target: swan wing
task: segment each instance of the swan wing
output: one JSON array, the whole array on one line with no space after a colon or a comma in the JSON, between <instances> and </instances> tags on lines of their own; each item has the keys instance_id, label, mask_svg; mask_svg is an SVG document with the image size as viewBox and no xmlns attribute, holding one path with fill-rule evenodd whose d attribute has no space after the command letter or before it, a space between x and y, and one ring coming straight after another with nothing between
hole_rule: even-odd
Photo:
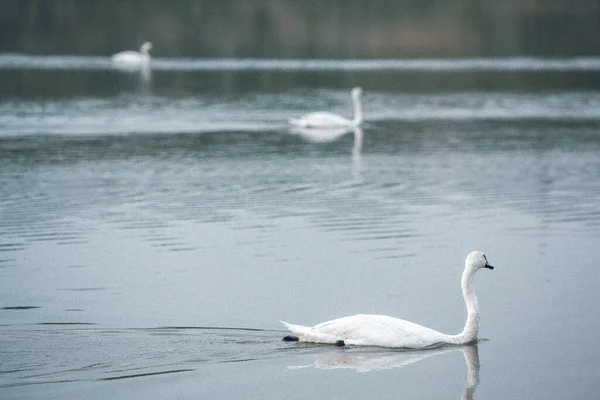
<instances>
[{"instance_id":1,"label":"swan wing","mask_svg":"<svg viewBox=\"0 0 600 400\"><path fill-rule=\"evenodd\" d=\"M409 348L422 348L445 342L447 336L432 329L404 320L382 315L370 315L360 314L324 322L309 328L290 324L285 326L297 335L301 341L306 341L324 343L334 343L338 340L343 340L347 344L352 345Z\"/></svg>"},{"instance_id":2,"label":"swan wing","mask_svg":"<svg viewBox=\"0 0 600 400\"><path fill-rule=\"evenodd\" d=\"M126 65L137 65L149 62L150 59L148 55L146 55L133 51L125 51L115 54L111 57L111 61L115 64Z\"/></svg>"},{"instance_id":3,"label":"swan wing","mask_svg":"<svg viewBox=\"0 0 600 400\"><path fill-rule=\"evenodd\" d=\"M119 60L124 60L139 59L140 53L133 51L123 51L112 55L111 60L114 62L121 61Z\"/></svg>"},{"instance_id":4,"label":"swan wing","mask_svg":"<svg viewBox=\"0 0 600 400\"><path fill-rule=\"evenodd\" d=\"M327 112L314 112L312 113L306 114L298 118L293 118L289 120L289 123L296 126L308 128L339 127L340 126L350 126L354 123L352 121L339 115Z\"/></svg>"}]
</instances>

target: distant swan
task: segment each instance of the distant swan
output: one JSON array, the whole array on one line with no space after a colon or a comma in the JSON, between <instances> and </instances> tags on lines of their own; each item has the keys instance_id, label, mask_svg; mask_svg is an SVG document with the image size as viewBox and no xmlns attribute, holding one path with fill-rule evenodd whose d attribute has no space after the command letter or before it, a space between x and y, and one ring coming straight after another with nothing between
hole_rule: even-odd
<instances>
[{"instance_id":1,"label":"distant swan","mask_svg":"<svg viewBox=\"0 0 600 400\"><path fill-rule=\"evenodd\" d=\"M375 346L401 348L423 348L439 344L463 344L475 342L478 334L479 320L479 313L478 302L472 284L474 274L481 268L495 268L489 264L485 255L479 251L473 251L466 257L464 271L462 275L461 286L467 310L467 320L463 331L456 335L450 335L407 321L383 315L366 315L362 314L345 317L321 323L312 327L294 325L281 321L295 336L287 336L284 340L345 345Z\"/></svg>"},{"instance_id":2,"label":"distant swan","mask_svg":"<svg viewBox=\"0 0 600 400\"><path fill-rule=\"evenodd\" d=\"M111 57L111 61L117 66L134 68L132 67L140 67L144 65L148 65L150 62L150 56L149 52L153 46L151 42L146 42L141 45L139 52L133 51L125 51L115 54Z\"/></svg>"},{"instance_id":3,"label":"distant swan","mask_svg":"<svg viewBox=\"0 0 600 400\"><path fill-rule=\"evenodd\" d=\"M304 115L298 118L291 118L289 121L290 124L298 127L308 128L351 127L362 125L363 120L363 116L360 98L362 90L359 86L352 89L351 93L354 109L354 118L351 120L343 117L339 115L327 112L315 112Z\"/></svg>"}]
</instances>

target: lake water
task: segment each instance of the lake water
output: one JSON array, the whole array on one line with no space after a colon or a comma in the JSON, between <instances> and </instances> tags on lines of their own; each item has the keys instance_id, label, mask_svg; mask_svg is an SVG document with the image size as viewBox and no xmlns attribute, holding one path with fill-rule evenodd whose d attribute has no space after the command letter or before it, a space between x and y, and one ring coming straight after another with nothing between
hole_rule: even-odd
<instances>
[{"instance_id":1,"label":"lake water","mask_svg":"<svg viewBox=\"0 0 600 400\"><path fill-rule=\"evenodd\" d=\"M116 72L103 57L50 57L0 54L0 397L9 399L324 398L516 398L539 399L594 398L600 391L600 351L597 346L600 269L595 258L600 236L600 59L520 59L323 61L156 59L150 72ZM398 316L452 334L463 329L465 312L459 284L465 255L473 249L484 250L496 270L480 272L475 280L481 309L481 341L476 345L414 351L285 343L279 319L307 325L358 312ZM287 118L322 109L351 116L349 90L362 85L366 123L360 131L305 132L288 129Z\"/></svg>"}]
</instances>

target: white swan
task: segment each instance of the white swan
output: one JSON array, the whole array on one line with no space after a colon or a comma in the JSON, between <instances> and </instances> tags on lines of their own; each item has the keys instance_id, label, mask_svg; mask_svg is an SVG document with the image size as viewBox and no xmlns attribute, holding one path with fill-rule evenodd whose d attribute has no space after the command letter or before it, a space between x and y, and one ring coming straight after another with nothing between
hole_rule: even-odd
<instances>
[{"instance_id":1,"label":"white swan","mask_svg":"<svg viewBox=\"0 0 600 400\"><path fill-rule=\"evenodd\" d=\"M141 46L139 52L133 51L125 51L114 54L111 58L111 60L116 66L121 67L137 68L141 67L150 63L150 56L149 52L153 46L151 42L144 42Z\"/></svg>"},{"instance_id":2,"label":"white swan","mask_svg":"<svg viewBox=\"0 0 600 400\"><path fill-rule=\"evenodd\" d=\"M315 112L304 115L298 118L292 118L288 120L290 124L298 127L309 128L323 128L346 127L352 127L361 125L363 121L363 116L360 98L363 90L359 87L354 87L351 92L351 96L353 101L354 111L354 118L351 120L343 117L339 115L327 112Z\"/></svg>"},{"instance_id":3,"label":"white swan","mask_svg":"<svg viewBox=\"0 0 600 400\"><path fill-rule=\"evenodd\" d=\"M474 274L481 268L495 268L488 264L486 256L481 251L473 251L466 257L464 271L462 275L461 286L467 310L467 320L463 331L456 335L450 335L407 321L383 315L366 315L362 314L345 317L321 323L312 327L291 324L281 321L295 336L288 336L283 340L323 343L341 345L351 345L374 346L401 348L423 348L438 344L464 344L476 341L478 333L479 321L479 313L478 302L472 284Z\"/></svg>"}]
</instances>

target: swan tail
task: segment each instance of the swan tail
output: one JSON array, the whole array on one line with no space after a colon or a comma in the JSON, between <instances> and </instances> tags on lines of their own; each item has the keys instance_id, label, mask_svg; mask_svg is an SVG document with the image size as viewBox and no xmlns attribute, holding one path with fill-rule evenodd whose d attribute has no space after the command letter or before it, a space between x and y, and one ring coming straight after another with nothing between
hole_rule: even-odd
<instances>
[{"instance_id":1,"label":"swan tail","mask_svg":"<svg viewBox=\"0 0 600 400\"><path fill-rule=\"evenodd\" d=\"M309 327L298 325L291 324L284 321L279 320L285 327L293 333L298 335L306 333L310 330L310 327Z\"/></svg>"},{"instance_id":2,"label":"swan tail","mask_svg":"<svg viewBox=\"0 0 600 400\"><path fill-rule=\"evenodd\" d=\"M339 342L343 342L333 335L322 333L315 331L312 327L308 327L300 325L291 324L283 321L279 321L298 338L298 341L303 342L322 343L329 344L333 344L340 345Z\"/></svg>"}]
</instances>

